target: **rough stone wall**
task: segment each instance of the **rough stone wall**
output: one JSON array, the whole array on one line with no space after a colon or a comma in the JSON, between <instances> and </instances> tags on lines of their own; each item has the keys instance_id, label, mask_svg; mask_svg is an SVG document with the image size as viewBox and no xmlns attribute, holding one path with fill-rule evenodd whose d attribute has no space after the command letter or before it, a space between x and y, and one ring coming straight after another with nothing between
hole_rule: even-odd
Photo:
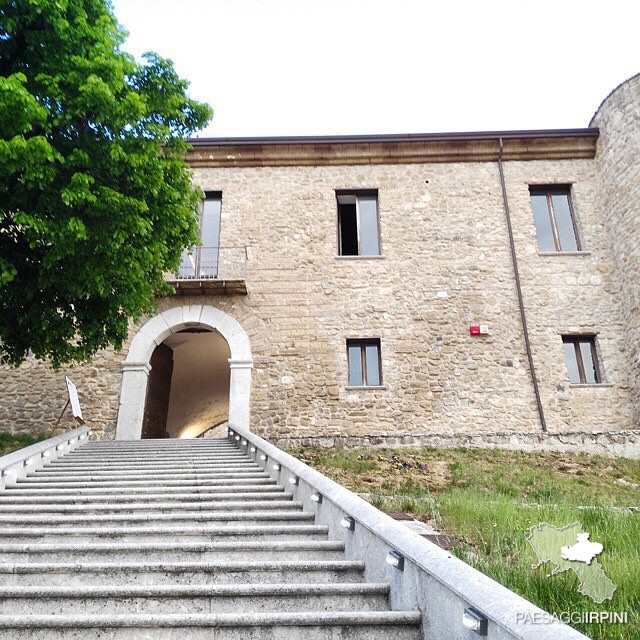
<instances>
[{"instance_id":1,"label":"rough stone wall","mask_svg":"<svg viewBox=\"0 0 640 640\"><path fill-rule=\"evenodd\" d=\"M640 458L640 430L623 430L602 432L528 433L497 433L429 434L384 436L373 434L364 435L303 437L287 436L276 438L273 444L281 448L295 450L299 448L315 447L344 449L363 448L412 448L423 447L446 448L502 449L526 451L537 451L579 452L614 457Z\"/></svg>"},{"instance_id":2,"label":"rough stone wall","mask_svg":"<svg viewBox=\"0 0 640 640\"><path fill-rule=\"evenodd\" d=\"M616 277L619 284L619 303L623 311L626 351L626 367L630 374L635 407L634 424L640 424L640 74L628 80L613 91L601 105L590 124L600 127L596 161L597 189L599 204L614 253L617 272Z\"/></svg>"},{"instance_id":3,"label":"rough stone wall","mask_svg":"<svg viewBox=\"0 0 640 640\"><path fill-rule=\"evenodd\" d=\"M197 168L196 179L204 189L223 191L221 237L222 246L249 245L248 295L170 297L158 301L160 309L183 304L211 304L234 316L250 337L254 360L251 406L253 430L272 438L350 434L425 434L429 435L539 433L540 425L525 353L497 169L495 162L357 166ZM622 315L619 311L614 262L603 213L596 198L595 161L577 160L505 162L505 173L533 349L549 430L558 433L624 430L632 427L632 414ZM54 422L55 413L64 403L63 373L55 374L34 361L17 370L3 370L0 400L0 428L18 431L37 430ZM573 197L587 254L576 256L538 256L528 184L573 183ZM337 258L336 189L378 188L382 258ZM120 384L120 363L127 353L100 353L91 364L69 371L78 386L88 422L104 437L113 437ZM563 332L596 331L607 384L596 387L573 387L569 385L560 336ZM346 338L378 336L381 340L384 389L347 389ZM470 337L470 324L489 324L489 336Z\"/></svg>"},{"instance_id":4,"label":"rough stone wall","mask_svg":"<svg viewBox=\"0 0 640 640\"><path fill-rule=\"evenodd\" d=\"M71 377L77 387L84 418L95 431L96 437L114 438L115 425L119 401L120 381L120 362L124 357L110 349L98 353L91 362L82 366L65 367L56 372L49 367L32 358L18 368L0 367L0 430L16 433L47 433L51 435L78 427L68 408L55 431L55 425L67 399L65 375Z\"/></svg>"},{"instance_id":5,"label":"rough stone wall","mask_svg":"<svg viewBox=\"0 0 640 640\"><path fill-rule=\"evenodd\" d=\"M630 399L629 374L624 357L623 323L618 304L618 288L613 257L604 224L602 212L596 199L593 161L556 163L505 163L505 173L533 355L548 427L551 432L573 431L577 427L586 431L631 427L633 410ZM584 252L577 255L565 254L541 255L538 251L528 189L529 184L549 184L572 184L571 197ZM572 333L594 333L604 380L603 384L587 386L569 384L560 335Z\"/></svg>"},{"instance_id":6,"label":"rough stone wall","mask_svg":"<svg viewBox=\"0 0 640 640\"><path fill-rule=\"evenodd\" d=\"M198 169L198 181L207 189L223 189L222 244L242 235L251 247L250 294L246 301L273 330L265 349L257 351L252 406L255 425L273 437L289 433L367 433L374 424L376 432L449 432L536 431L540 429L525 356L497 172L495 163L343 167ZM631 414L626 371L622 365L621 319L611 294L613 261L594 196L593 161L507 162L505 169L534 352L550 429L562 431L629 428ZM575 204L589 255L552 257L538 255L527 185L553 182L573 183ZM335 189L378 187L383 259L337 259ZM607 381L613 386L570 388L560 338L562 331L596 330ZM385 390L346 390L346 337L381 337ZM489 337L469 337L469 324L490 324ZM282 399L296 410L282 412Z\"/></svg>"}]
</instances>

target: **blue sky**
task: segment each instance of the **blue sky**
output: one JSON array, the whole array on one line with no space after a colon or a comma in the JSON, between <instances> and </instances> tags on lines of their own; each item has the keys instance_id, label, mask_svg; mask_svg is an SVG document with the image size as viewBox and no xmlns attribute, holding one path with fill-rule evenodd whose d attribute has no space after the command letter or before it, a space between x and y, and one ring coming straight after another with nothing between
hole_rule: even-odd
<instances>
[{"instance_id":1,"label":"blue sky","mask_svg":"<svg viewBox=\"0 0 640 640\"><path fill-rule=\"evenodd\" d=\"M113 0L117 17L131 33L125 47L136 55L151 49L173 60L179 73L191 82L191 95L213 105L215 117L201 136L306 135L456 131L584 127L601 101L619 82L640 71L640 5L637 1L511 0L443 1L387 0Z\"/></svg>"}]
</instances>

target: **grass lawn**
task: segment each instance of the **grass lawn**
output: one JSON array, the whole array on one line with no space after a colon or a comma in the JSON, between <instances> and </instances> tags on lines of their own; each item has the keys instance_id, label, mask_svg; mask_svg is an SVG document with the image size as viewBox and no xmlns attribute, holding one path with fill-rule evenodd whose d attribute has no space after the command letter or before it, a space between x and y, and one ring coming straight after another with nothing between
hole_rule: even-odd
<instances>
[{"instance_id":1,"label":"grass lawn","mask_svg":"<svg viewBox=\"0 0 640 640\"><path fill-rule=\"evenodd\" d=\"M35 436L26 434L20 434L14 435L0 431L0 456L4 455L31 445L50 437L45 434L40 434Z\"/></svg>"},{"instance_id":2,"label":"grass lawn","mask_svg":"<svg viewBox=\"0 0 640 640\"><path fill-rule=\"evenodd\" d=\"M289 451L328 476L362 495L377 507L387 511L400 510L431 524L450 537L453 553L489 576L550 612L612 611L628 613L628 624L573 624L584 634L598 640L640 640L640 511L631 511L628 507L640 507L640 461L573 454L512 452L508 451L415 449L333 450L306 448ZM604 544L604 552L597 557L606 574L617 586L613 598L599 605L578 592L578 581L572 570L547 578L551 566L532 567L538 560L526 539L528 528L543 522L562 527L577 521L591 534L589 539Z\"/></svg>"}]
</instances>

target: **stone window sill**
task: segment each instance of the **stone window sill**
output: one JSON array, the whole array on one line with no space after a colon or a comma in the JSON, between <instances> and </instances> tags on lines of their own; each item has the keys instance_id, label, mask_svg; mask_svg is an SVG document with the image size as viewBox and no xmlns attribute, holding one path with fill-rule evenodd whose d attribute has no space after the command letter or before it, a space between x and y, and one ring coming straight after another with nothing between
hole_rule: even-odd
<instances>
[{"instance_id":1,"label":"stone window sill","mask_svg":"<svg viewBox=\"0 0 640 640\"><path fill-rule=\"evenodd\" d=\"M578 256L590 256L592 252L588 251L559 251L557 252L538 252L538 256L545 257L555 257Z\"/></svg>"},{"instance_id":2,"label":"stone window sill","mask_svg":"<svg viewBox=\"0 0 640 640\"><path fill-rule=\"evenodd\" d=\"M338 255L334 257L339 260L376 260L383 259L386 257L383 255Z\"/></svg>"},{"instance_id":3,"label":"stone window sill","mask_svg":"<svg viewBox=\"0 0 640 640\"><path fill-rule=\"evenodd\" d=\"M614 386L613 383L601 382L603 383L572 383L568 386L571 388L609 388Z\"/></svg>"},{"instance_id":4,"label":"stone window sill","mask_svg":"<svg viewBox=\"0 0 640 640\"><path fill-rule=\"evenodd\" d=\"M346 386L345 389L348 390L384 390L387 388L386 385L370 386L366 386L362 385L364 386Z\"/></svg>"}]
</instances>

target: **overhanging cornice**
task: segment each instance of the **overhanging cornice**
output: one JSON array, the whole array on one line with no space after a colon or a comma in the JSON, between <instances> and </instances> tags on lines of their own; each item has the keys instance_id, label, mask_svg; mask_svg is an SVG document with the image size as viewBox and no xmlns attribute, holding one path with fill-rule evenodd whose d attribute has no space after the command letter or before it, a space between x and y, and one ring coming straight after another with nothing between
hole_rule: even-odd
<instances>
[{"instance_id":1,"label":"overhanging cornice","mask_svg":"<svg viewBox=\"0 0 640 640\"><path fill-rule=\"evenodd\" d=\"M347 136L236 138L199 138L188 140L193 149L187 153L187 161L194 167L302 166L447 162L485 162L497 159L500 138L504 144L503 160L551 160L595 157L598 128L578 129L452 133Z\"/></svg>"}]
</instances>

